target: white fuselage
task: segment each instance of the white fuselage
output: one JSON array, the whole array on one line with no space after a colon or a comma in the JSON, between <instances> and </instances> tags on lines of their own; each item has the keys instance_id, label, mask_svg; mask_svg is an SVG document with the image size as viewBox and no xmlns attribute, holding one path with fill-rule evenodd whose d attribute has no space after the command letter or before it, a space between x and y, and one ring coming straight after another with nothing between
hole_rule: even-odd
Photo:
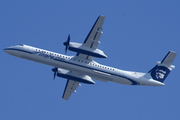
<instances>
[{"instance_id":1,"label":"white fuselage","mask_svg":"<svg viewBox=\"0 0 180 120\"><path fill-rule=\"evenodd\" d=\"M126 71L114 68L99 64L97 62L79 58L80 57L72 56L68 56L53 52L37 48L25 45L18 45L16 46L9 47L3 50L5 51L5 52L14 56L25 59L41 63L55 67L65 69L70 71L79 73L90 76L93 80L94 79L106 82L109 81L110 81L122 84L135 85L139 85L158 86L162 86L165 84L149 78L148 77L144 77L146 73L143 73Z\"/></svg>"}]
</instances>

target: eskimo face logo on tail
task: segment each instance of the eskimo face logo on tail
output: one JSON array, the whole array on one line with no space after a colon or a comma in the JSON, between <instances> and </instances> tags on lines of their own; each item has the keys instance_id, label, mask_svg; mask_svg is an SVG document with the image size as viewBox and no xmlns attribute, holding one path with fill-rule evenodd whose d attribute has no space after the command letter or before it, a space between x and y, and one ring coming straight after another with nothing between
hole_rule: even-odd
<instances>
[{"instance_id":1,"label":"eskimo face logo on tail","mask_svg":"<svg viewBox=\"0 0 180 120\"><path fill-rule=\"evenodd\" d=\"M155 66L151 72L151 75L153 79L158 81L163 82L170 72L170 71L167 67L163 66L156 66L156 68Z\"/></svg>"},{"instance_id":2,"label":"eskimo face logo on tail","mask_svg":"<svg viewBox=\"0 0 180 120\"><path fill-rule=\"evenodd\" d=\"M159 79L163 79L166 73L167 72L160 69L156 69L156 78Z\"/></svg>"}]
</instances>

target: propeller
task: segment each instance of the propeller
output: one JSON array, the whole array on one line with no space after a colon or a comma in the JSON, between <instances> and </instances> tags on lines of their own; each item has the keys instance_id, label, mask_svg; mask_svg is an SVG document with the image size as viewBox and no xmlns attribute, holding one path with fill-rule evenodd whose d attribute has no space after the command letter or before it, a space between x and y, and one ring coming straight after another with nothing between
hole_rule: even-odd
<instances>
[{"instance_id":1,"label":"propeller","mask_svg":"<svg viewBox=\"0 0 180 120\"><path fill-rule=\"evenodd\" d=\"M65 54L66 54L69 47L70 38L70 34L69 33L67 41L63 43L66 47L65 50Z\"/></svg>"},{"instance_id":2,"label":"propeller","mask_svg":"<svg viewBox=\"0 0 180 120\"><path fill-rule=\"evenodd\" d=\"M53 80L55 80L56 75L57 77L58 68L54 67L56 68L54 68L51 70L55 73L54 74Z\"/></svg>"}]
</instances>

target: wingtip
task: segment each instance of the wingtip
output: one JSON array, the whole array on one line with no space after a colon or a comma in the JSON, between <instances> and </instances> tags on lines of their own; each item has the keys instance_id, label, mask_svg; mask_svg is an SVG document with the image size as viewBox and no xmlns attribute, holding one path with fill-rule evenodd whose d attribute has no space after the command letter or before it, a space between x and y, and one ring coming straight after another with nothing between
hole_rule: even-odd
<instances>
[{"instance_id":1,"label":"wingtip","mask_svg":"<svg viewBox=\"0 0 180 120\"><path fill-rule=\"evenodd\" d=\"M99 17L106 17L103 15L99 15Z\"/></svg>"},{"instance_id":2,"label":"wingtip","mask_svg":"<svg viewBox=\"0 0 180 120\"><path fill-rule=\"evenodd\" d=\"M169 51L170 54L170 52L176 54L178 53L174 51L173 51Z\"/></svg>"}]
</instances>

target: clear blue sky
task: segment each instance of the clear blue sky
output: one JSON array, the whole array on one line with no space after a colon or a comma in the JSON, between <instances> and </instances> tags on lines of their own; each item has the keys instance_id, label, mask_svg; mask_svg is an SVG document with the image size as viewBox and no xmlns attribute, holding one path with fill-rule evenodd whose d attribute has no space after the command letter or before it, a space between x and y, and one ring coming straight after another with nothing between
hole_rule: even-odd
<instances>
[{"instance_id":1,"label":"clear blue sky","mask_svg":"<svg viewBox=\"0 0 180 120\"><path fill-rule=\"evenodd\" d=\"M63 2L59 0L10 0L0 1L0 42L1 54L0 70L1 74L0 81L0 120L37 120L41 119L46 120L78 120L82 119L89 120L108 120L112 119L135 120L156 120L169 119L176 120L180 118L180 80L179 76L180 68L180 55L180 0L135 0L114 0L110 1L98 0L91 0L87 1L81 0L67 0ZM163 87L156 87L123 85L110 82L106 83L95 80L96 84L92 85L82 84L82 86L77 88L77 93L73 93L68 102L61 98L66 84L66 80L58 77L53 82L53 76L52 67L18 58L9 55L3 52L3 48L22 43L56 52L63 53L65 48L63 42L67 40L68 34L71 34L71 41L82 43L99 15L105 15L106 17L103 27L103 35L101 36L99 48L109 57L106 59L94 59L98 62L110 66L125 70L144 72L148 72L155 65L156 61L161 61L168 51L172 50L178 53L173 63L176 67L167 78ZM68 51L67 55L75 55L75 53Z\"/></svg>"}]
</instances>

